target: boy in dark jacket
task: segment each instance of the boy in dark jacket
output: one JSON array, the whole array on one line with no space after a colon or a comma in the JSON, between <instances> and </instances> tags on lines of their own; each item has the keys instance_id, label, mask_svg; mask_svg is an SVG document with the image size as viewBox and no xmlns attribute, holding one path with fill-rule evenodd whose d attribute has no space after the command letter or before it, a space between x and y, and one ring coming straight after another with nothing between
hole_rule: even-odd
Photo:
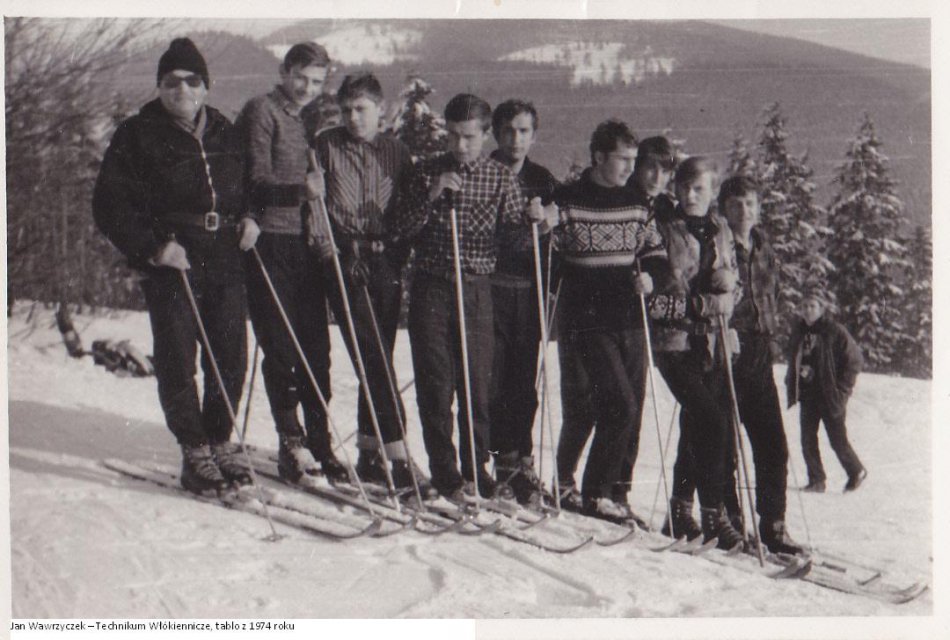
<instances>
[{"instance_id":1,"label":"boy in dark jacket","mask_svg":"<svg viewBox=\"0 0 950 640\"><path fill-rule=\"evenodd\" d=\"M811 492L825 492L826 478L821 459L818 440L819 422L823 421L832 447L848 476L844 492L856 490L867 476L867 472L848 441L845 421L847 403L863 363L860 348L844 327L827 316L829 304L826 293L821 288L813 288L804 295L801 304L801 319L793 328L788 351L788 369L786 380L789 407L800 401L800 419L802 448L807 468L809 483L803 490Z\"/></svg>"},{"instance_id":2,"label":"boy in dark jacket","mask_svg":"<svg viewBox=\"0 0 950 640\"><path fill-rule=\"evenodd\" d=\"M203 401L199 400L195 374L198 327L182 282L182 272L186 272L232 407L239 402L246 369L246 305L240 249L253 245L253 225L246 218L241 176L242 168L239 140L231 123L221 113L205 104L210 79L205 61L189 38L175 39L159 61L157 77L159 96L118 127L103 158L93 197L93 214L98 227L144 276L142 282L154 340L154 363L160 401L167 425L183 450L182 487L194 492L223 491L229 483L246 484L252 480L236 446L229 441L233 425L223 396L217 386L208 353L202 347Z\"/></svg>"},{"instance_id":3,"label":"boy in dark jacket","mask_svg":"<svg viewBox=\"0 0 950 640\"><path fill-rule=\"evenodd\" d=\"M536 277L530 228L513 235L498 250L498 260L492 280L495 344L491 407L491 445L496 454L496 472L499 482L508 486L520 503L538 502L543 495L541 482L534 469L532 429L538 404L535 382L539 357L540 329ZM530 160L528 153L534 141L539 117L533 104L520 100L509 100L495 107L492 118L492 130L499 147L490 157L508 166L517 176L524 198L523 206L537 208L550 203L557 182L548 169ZM547 254L545 241L541 248L542 265Z\"/></svg>"}]
</instances>

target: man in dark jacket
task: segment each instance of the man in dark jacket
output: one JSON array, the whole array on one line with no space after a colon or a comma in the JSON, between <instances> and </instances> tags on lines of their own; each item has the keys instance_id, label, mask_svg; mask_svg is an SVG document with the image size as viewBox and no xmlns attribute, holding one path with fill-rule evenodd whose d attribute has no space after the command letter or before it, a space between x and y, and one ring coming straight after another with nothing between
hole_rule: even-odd
<instances>
[{"instance_id":1,"label":"man in dark jacket","mask_svg":"<svg viewBox=\"0 0 950 640\"><path fill-rule=\"evenodd\" d=\"M250 476L230 438L233 425L212 371L209 354L203 348L204 398L200 403L194 373L198 327L182 282L182 271L188 275L232 407L239 401L246 369L246 304L239 244L250 247L253 231L245 220L240 147L231 123L216 110L205 105L209 81L206 63L190 39L175 39L160 59L157 76L159 96L118 127L102 162L93 197L93 214L98 227L145 277L142 281L154 340L154 363L160 402L168 425L183 451L182 486L194 492L225 490L229 483L250 483Z\"/></svg>"},{"instance_id":2,"label":"man in dark jacket","mask_svg":"<svg viewBox=\"0 0 950 640\"><path fill-rule=\"evenodd\" d=\"M813 288L803 296L801 307L802 318L793 328L788 351L787 394L790 407L800 401L801 442L810 482L803 490L811 492L824 492L826 479L821 459L818 441L819 422L823 420L832 447L848 476L844 491L852 491L858 488L868 474L848 441L845 421L847 403L863 363L860 348L844 327L827 316L826 312L829 306L827 295L821 288Z\"/></svg>"}]
</instances>

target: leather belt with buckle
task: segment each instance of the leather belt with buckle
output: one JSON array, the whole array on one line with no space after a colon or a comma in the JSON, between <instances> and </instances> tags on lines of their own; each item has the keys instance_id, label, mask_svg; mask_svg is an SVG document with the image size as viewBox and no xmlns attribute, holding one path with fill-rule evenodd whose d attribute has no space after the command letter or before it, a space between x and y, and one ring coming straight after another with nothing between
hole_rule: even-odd
<instances>
[{"instance_id":1,"label":"leather belt with buckle","mask_svg":"<svg viewBox=\"0 0 950 640\"><path fill-rule=\"evenodd\" d=\"M211 211L204 214L204 230L211 232L217 231L220 227L220 217L218 213L213 211Z\"/></svg>"},{"instance_id":2,"label":"leather belt with buckle","mask_svg":"<svg viewBox=\"0 0 950 640\"><path fill-rule=\"evenodd\" d=\"M173 225L179 225L198 228L210 232L217 232L223 228L233 226L234 222L221 216L220 212L210 211L202 214L198 213L170 212L163 217L164 221Z\"/></svg>"}]
</instances>

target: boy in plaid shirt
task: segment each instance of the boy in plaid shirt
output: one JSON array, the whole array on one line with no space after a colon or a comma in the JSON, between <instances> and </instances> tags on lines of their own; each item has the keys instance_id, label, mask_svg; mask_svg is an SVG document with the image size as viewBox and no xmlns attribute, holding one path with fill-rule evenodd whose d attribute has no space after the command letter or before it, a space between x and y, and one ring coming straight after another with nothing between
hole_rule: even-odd
<instances>
[{"instance_id":1,"label":"boy in plaid shirt","mask_svg":"<svg viewBox=\"0 0 950 640\"><path fill-rule=\"evenodd\" d=\"M485 101L471 94L458 94L444 108L450 151L421 162L407 193L407 206L399 210L391 228L395 242L411 238L416 251L414 276L410 291L409 331L416 381L417 399L433 485L444 496L460 499L475 492L469 481L476 479L482 496L494 495L495 482L483 466L488 462L489 404L494 337L491 274L495 271L497 238L522 225L523 200L516 176L505 166L480 154L491 123L491 108ZM457 212L461 274L468 352L475 455L473 463L467 442L468 430L456 293L450 210ZM462 474L456 462L457 453L452 440L452 403L457 394Z\"/></svg>"}]
</instances>

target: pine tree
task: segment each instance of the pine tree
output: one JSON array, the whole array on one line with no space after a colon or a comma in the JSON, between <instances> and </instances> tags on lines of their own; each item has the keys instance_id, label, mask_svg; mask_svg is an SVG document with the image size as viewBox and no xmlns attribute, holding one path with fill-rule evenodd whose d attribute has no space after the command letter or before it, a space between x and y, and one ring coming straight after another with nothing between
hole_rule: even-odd
<instances>
[{"instance_id":1,"label":"pine tree","mask_svg":"<svg viewBox=\"0 0 950 640\"><path fill-rule=\"evenodd\" d=\"M447 150L447 135L444 119L432 111L428 101L430 95L434 93L434 89L424 80L417 76L410 76L406 87L399 96L403 99L403 104L394 121L393 127L396 137L408 146L414 161Z\"/></svg>"},{"instance_id":2,"label":"pine tree","mask_svg":"<svg viewBox=\"0 0 950 640\"><path fill-rule=\"evenodd\" d=\"M903 205L895 191L895 182L888 176L888 160L880 151L881 145L869 114L865 114L857 134L850 142L845 161L839 168L834 181L840 188L829 210L833 235L829 244L829 257L837 269L831 282L840 304L840 319L863 348L869 370L893 371L897 354L904 337L902 306L904 294L901 280L909 266L906 247L899 234L905 221Z\"/></svg>"},{"instance_id":3,"label":"pine tree","mask_svg":"<svg viewBox=\"0 0 950 640\"><path fill-rule=\"evenodd\" d=\"M916 227L914 236L908 241L909 265L905 278L906 294L903 306L903 316L907 325L904 333L905 339L900 352L901 372L911 376L929 379L932 375L932 282L933 270L931 233L929 229L920 225Z\"/></svg>"},{"instance_id":4,"label":"pine tree","mask_svg":"<svg viewBox=\"0 0 950 640\"><path fill-rule=\"evenodd\" d=\"M731 176L741 175L754 177L756 174L756 164L751 155L747 138L739 131L737 131L728 159L729 163L727 169L726 175Z\"/></svg>"},{"instance_id":5,"label":"pine tree","mask_svg":"<svg viewBox=\"0 0 950 640\"><path fill-rule=\"evenodd\" d=\"M758 178L762 187L761 220L770 238L780 266L779 283L779 340L783 347L787 338L789 320L793 317L804 290L812 286L820 286L827 289L828 276L833 267L825 255L825 245L829 231L824 225L825 212L814 201L815 186L811 179L813 172L807 165L809 155L793 156L788 150L786 144L788 137L785 118L777 102L765 108L764 123L759 143Z\"/></svg>"}]
</instances>

